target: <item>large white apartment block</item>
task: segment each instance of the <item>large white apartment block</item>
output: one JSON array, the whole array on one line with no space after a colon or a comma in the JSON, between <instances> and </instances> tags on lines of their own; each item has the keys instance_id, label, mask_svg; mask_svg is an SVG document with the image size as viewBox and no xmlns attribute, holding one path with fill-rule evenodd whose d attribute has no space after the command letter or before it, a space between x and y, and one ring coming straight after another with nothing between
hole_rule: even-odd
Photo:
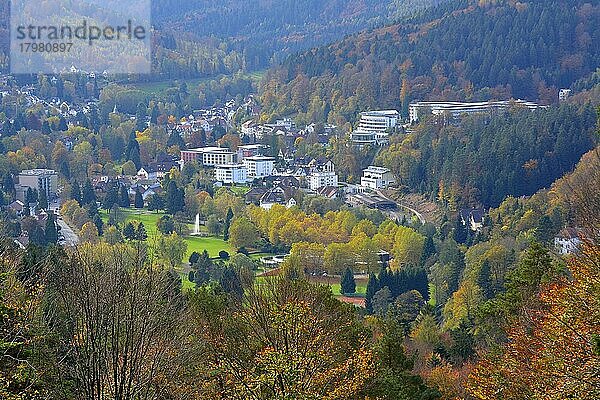
<instances>
[{"instance_id":1,"label":"large white apartment block","mask_svg":"<svg viewBox=\"0 0 600 400\"><path fill-rule=\"evenodd\" d=\"M495 101L468 103L462 102L418 102L409 104L409 119L411 123L418 122L420 117L427 113L437 116L445 116L453 118L457 118L464 114L478 114L504 110L510 107L519 107L534 110L547 107L535 103L522 100L509 100L505 101Z\"/></svg>"},{"instance_id":2,"label":"large white apartment block","mask_svg":"<svg viewBox=\"0 0 600 400\"><path fill-rule=\"evenodd\" d=\"M190 162L195 162L202 166L211 167L218 165L233 164L237 162L237 154L226 148L216 147L206 147L197 149L181 150L181 156L182 166Z\"/></svg>"},{"instance_id":3,"label":"large white apartment block","mask_svg":"<svg viewBox=\"0 0 600 400\"><path fill-rule=\"evenodd\" d=\"M361 117L356 129L350 135L354 144L360 147L368 145L377 145L382 146L388 144L390 131L396 127L400 116L398 111L394 110L382 110L380 111L373 111L361 113Z\"/></svg>"},{"instance_id":4,"label":"large white apartment block","mask_svg":"<svg viewBox=\"0 0 600 400\"><path fill-rule=\"evenodd\" d=\"M386 188L395 182L392 172L388 168L374 166L370 166L363 170L363 175L361 178L361 186L369 188L374 190Z\"/></svg>"},{"instance_id":5,"label":"large white apartment block","mask_svg":"<svg viewBox=\"0 0 600 400\"><path fill-rule=\"evenodd\" d=\"M243 164L227 164L223 165L219 165L215 167L215 179L217 182L221 182L225 184L242 184L246 183L248 179L246 166Z\"/></svg>"},{"instance_id":6,"label":"large white apartment block","mask_svg":"<svg viewBox=\"0 0 600 400\"><path fill-rule=\"evenodd\" d=\"M243 163L246 167L247 171L247 178L252 179L267 177L272 175L274 168L275 158L271 157L261 156L254 156L250 157L244 158Z\"/></svg>"},{"instance_id":7,"label":"large white apartment block","mask_svg":"<svg viewBox=\"0 0 600 400\"><path fill-rule=\"evenodd\" d=\"M308 185L311 190L316 190L320 188L329 186L338 187L338 175L334 172L315 172L308 176Z\"/></svg>"},{"instance_id":8,"label":"large white apartment block","mask_svg":"<svg viewBox=\"0 0 600 400\"><path fill-rule=\"evenodd\" d=\"M48 199L56 198L58 186L58 175L54 170L46 169L35 169L31 170L23 170L18 176L18 183L15 184L16 198L24 203L26 195L28 189L35 190L39 193L44 192Z\"/></svg>"}]
</instances>

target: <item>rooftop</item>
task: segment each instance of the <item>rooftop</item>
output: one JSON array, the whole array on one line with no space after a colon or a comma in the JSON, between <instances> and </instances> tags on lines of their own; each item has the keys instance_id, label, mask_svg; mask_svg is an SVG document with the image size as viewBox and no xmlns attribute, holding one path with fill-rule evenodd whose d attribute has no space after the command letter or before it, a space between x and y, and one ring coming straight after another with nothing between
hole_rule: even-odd
<instances>
[{"instance_id":1,"label":"rooftop","mask_svg":"<svg viewBox=\"0 0 600 400\"><path fill-rule=\"evenodd\" d=\"M216 165L215 168L226 169L245 168L245 165L243 164L219 164L221 165Z\"/></svg>"},{"instance_id":2,"label":"rooftop","mask_svg":"<svg viewBox=\"0 0 600 400\"><path fill-rule=\"evenodd\" d=\"M244 158L244 160L257 161L275 161L275 158L273 157L264 156L256 155L258 156L253 156Z\"/></svg>"},{"instance_id":3,"label":"rooftop","mask_svg":"<svg viewBox=\"0 0 600 400\"><path fill-rule=\"evenodd\" d=\"M373 111L369 111L361 113L361 116L382 116L393 117L397 117L399 116L399 112L395 110L377 110Z\"/></svg>"},{"instance_id":4,"label":"rooftop","mask_svg":"<svg viewBox=\"0 0 600 400\"><path fill-rule=\"evenodd\" d=\"M53 170L49 169L33 169L29 170L24 170L20 172L20 175L29 176L35 176L52 174L56 174L57 173Z\"/></svg>"},{"instance_id":5,"label":"rooftop","mask_svg":"<svg viewBox=\"0 0 600 400\"><path fill-rule=\"evenodd\" d=\"M219 147L214 146L210 147L205 147L192 149L184 150L183 151L193 152L202 153L216 152L221 153L231 153L231 152L228 148L224 147Z\"/></svg>"},{"instance_id":6,"label":"rooftop","mask_svg":"<svg viewBox=\"0 0 600 400\"><path fill-rule=\"evenodd\" d=\"M370 166L364 170L362 171L365 172L370 172L382 174L385 173L390 172L390 170L388 168L375 166Z\"/></svg>"},{"instance_id":7,"label":"rooftop","mask_svg":"<svg viewBox=\"0 0 600 400\"><path fill-rule=\"evenodd\" d=\"M260 144L251 144L247 145L242 145L238 146L238 149L261 149L267 147L267 146Z\"/></svg>"},{"instance_id":8,"label":"rooftop","mask_svg":"<svg viewBox=\"0 0 600 400\"><path fill-rule=\"evenodd\" d=\"M493 101L479 102L417 102L409 104L412 107L427 107L451 109L473 108L486 107L503 107L508 106L512 104L517 105L528 107L544 107L536 103L518 99L516 100Z\"/></svg>"}]
</instances>

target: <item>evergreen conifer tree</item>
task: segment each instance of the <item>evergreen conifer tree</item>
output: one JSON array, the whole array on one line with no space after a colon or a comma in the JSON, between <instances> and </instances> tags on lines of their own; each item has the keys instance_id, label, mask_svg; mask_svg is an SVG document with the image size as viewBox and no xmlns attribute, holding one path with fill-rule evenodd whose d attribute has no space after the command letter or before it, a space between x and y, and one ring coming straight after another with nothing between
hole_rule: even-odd
<instances>
[{"instance_id":1,"label":"evergreen conifer tree","mask_svg":"<svg viewBox=\"0 0 600 400\"><path fill-rule=\"evenodd\" d=\"M354 294L356 291L356 284L353 271L348 266L344 272L341 278L341 293L344 294Z\"/></svg>"}]
</instances>

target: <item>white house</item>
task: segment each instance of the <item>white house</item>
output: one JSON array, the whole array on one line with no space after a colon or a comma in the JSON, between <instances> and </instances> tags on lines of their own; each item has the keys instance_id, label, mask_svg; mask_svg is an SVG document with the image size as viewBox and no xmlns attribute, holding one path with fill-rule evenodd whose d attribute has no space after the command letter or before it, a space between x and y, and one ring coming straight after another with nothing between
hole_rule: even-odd
<instances>
[{"instance_id":1,"label":"white house","mask_svg":"<svg viewBox=\"0 0 600 400\"><path fill-rule=\"evenodd\" d=\"M315 172L310 174L308 178L308 187L312 190L316 190L323 187L329 186L338 187L338 175L334 172Z\"/></svg>"},{"instance_id":2,"label":"white house","mask_svg":"<svg viewBox=\"0 0 600 400\"><path fill-rule=\"evenodd\" d=\"M395 182L392 172L388 168L373 166L369 166L368 168L363 170L363 175L361 178L361 186L376 190L386 188Z\"/></svg>"},{"instance_id":3,"label":"white house","mask_svg":"<svg viewBox=\"0 0 600 400\"><path fill-rule=\"evenodd\" d=\"M571 89L560 89L559 92L559 102L562 102L568 99L572 92Z\"/></svg>"},{"instance_id":4,"label":"white house","mask_svg":"<svg viewBox=\"0 0 600 400\"><path fill-rule=\"evenodd\" d=\"M215 167L215 180L224 184L241 184L246 183L248 179L246 166L243 164L227 164L223 165L219 165Z\"/></svg>"},{"instance_id":5,"label":"white house","mask_svg":"<svg viewBox=\"0 0 600 400\"><path fill-rule=\"evenodd\" d=\"M251 137L257 136L258 132L258 126L253 120L249 120L249 121L244 122L241 127L241 132L242 136Z\"/></svg>"},{"instance_id":6,"label":"white house","mask_svg":"<svg viewBox=\"0 0 600 400\"><path fill-rule=\"evenodd\" d=\"M565 228L559 232L558 236L554 238L554 242L555 248L558 253L562 255L566 255L574 253L577 251L581 243L577 230L572 228Z\"/></svg>"},{"instance_id":7,"label":"white house","mask_svg":"<svg viewBox=\"0 0 600 400\"><path fill-rule=\"evenodd\" d=\"M142 167L137 173L137 177L148 180L154 180L158 178L157 176L157 172L148 167Z\"/></svg>"},{"instance_id":8,"label":"white house","mask_svg":"<svg viewBox=\"0 0 600 400\"><path fill-rule=\"evenodd\" d=\"M151 180L163 179L173 168L179 169L178 163L172 160L166 160L164 161L154 162L141 168L137 173L137 176L142 179Z\"/></svg>"},{"instance_id":9,"label":"white house","mask_svg":"<svg viewBox=\"0 0 600 400\"><path fill-rule=\"evenodd\" d=\"M273 157L259 156L254 156L250 157L244 158L243 163L246 167L247 171L247 178L252 179L267 177L272 175L274 168L275 159Z\"/></svg>"},{"instance_id":10,"label":"white house","mask_svg":"<svg viewBox=\"0 0 600 400\"><path fill-rule=\"evenodd\" d=\"M472 231L479 231L483 228L484 224L484 219L485 213L483 209L477 208L471 209L464 209L460 211L460 218L463 226L467 227Z\"/></svg>"},{"instance_id":11,"label":"white house","mask_svg":"<svg viewBox=\"0 0 600 400\"><path fill-rule=\"evenodd\" d=\"M296 126L291 118L284 118L282 119L278 119L275 124L276 126L280 126L283 127L288 130L288 131L293 129Z\"/></svg>"}]
</instances>

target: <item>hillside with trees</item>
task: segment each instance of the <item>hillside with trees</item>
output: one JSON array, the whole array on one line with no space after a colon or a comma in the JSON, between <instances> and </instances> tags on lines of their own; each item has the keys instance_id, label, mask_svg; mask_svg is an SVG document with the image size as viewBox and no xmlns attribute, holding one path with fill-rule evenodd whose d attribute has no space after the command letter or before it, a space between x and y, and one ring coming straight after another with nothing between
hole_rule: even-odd
<instances>
[{"instance_id":1,"label":"hillside with trees","mask_svg":"<svg viewBox=\"0 0 600 400\"><path fill-rule=\"evenodd\" d=\"M262 69L282 60L289 54L338 40L346 35L389 22L397 18L417 13L426 7L440 3L446 0L381 0L351 1L333 0L269 1L231 0L216 2L204 0L193 0L181 1L171 0L169 1L153 2L153 14L155 21L163 31L171 35L171 39L179 46L182 42L172 39L183 33L185 37L207 46L213 46L215 51L226 49L228 59L235 56L241 64L237 67L247 70ZM181 53L185 56L185 50Z\"/></svg>"},{"instance_id":2,"label":"hillside with trees","mask_svg":"<svg viewBox=\"0 0 600 400\"><path fill-rule=\"evenodd\" d=\"M113 241L106 234L70 250L47 243L32 243L25 249L18 249L11 240L0 241L0 343L4 357L0 363L0 397L12 399L58 399L103 398L105 392L126 399L136 399L139 392L149 399L226 398L312 398L349 399L499 399L546 398L549 393L558 398L596 399L600 395L598 377L600 372L598 253L600 154L598 148L584 155L575 171L528 198L508 198L491 211L481 232L468 235L459 220L448 219L439 226L408 223L406 227L359 209L308 214L300 209L246 207L238 197L231 228L243 225L249 239L293 246L278 276L254 276L255 263L241 252L225 261L211 259L206 252L190 256L194 285L184 290L174 262L163 257L162 241L177 234L161 237L157 248L140 235ZM394 256L394 262L369 273L365 309L339 302L328 286L315 284L310 279L324 270L337 273L350 264L366 267L369 260L351 260L387 248ZM577 226L583 238L581 252L565 258L551 251L553 237L565 226ZM211 208L222 207L236 196L225 193Z\"/></svg>"},{"instance_id":3,"label":"hillside with trees","mask_svg":"<svg viewBox=\"0 0 600 400\"><path fill-rule=\"evenodd\" d=\"M533 0L521 2L454 0L413 18L405 19L398 23L353 35L330 46L320 47L289 57L281 66L271 69L262 85L261 92L267 118L297 113L300 120L327 120L340 126L355 120L358 112L370 109L399 109L407 116L408 104L415 100L479 100L521 98L549 104L556 102L558 89L571 86L579 79L590 76L600 63L599 26L600 5L583 0Z\"/></svg>"},{"instance_id":4,"label":"hillside with trees","mask_svg":"<svg viewBox=\"0 0 600 400\"><path fill-rule=\"evenodd\" d=\"M418 125L409 135L394 135L390 146L382 149L376 158L376 162L389 168L393 171L402 190L415 191L427 194L451 207L476 205L497 206L507 196L531 195L542 188L547 187L564 174L572 170L582 155L593 148L595 141L596 111L589 105L580 107L568 105L533 112L516 108L489 118L480 116L464 117L458 126L438 124L435 118Z\"/></svg>"},{"instance_id":5,"label":"hillside with trees","mask_svg":"<svg viewBox=\"0 0 600 400\"><path fill-rule=\"evenodd\" d=\"M398 18L418 13L428 6L441 3L448 0L374 0L358 1L329 0L325 1L311 0L294 1L290 0L271 1L231 0L217 2L205 0L167 1L152 1L152 22L155 28L153 39L153 73L149 75L133 75L125 78L136 81L175 79L186 79L261 70L279 62L295 52L336 41L347 35L390 22ZM8 1L2 0L0 4L0 32L8 32ZM0 68L7 68L8 34L0 38Z\"/></svg>"}]
</instances>

